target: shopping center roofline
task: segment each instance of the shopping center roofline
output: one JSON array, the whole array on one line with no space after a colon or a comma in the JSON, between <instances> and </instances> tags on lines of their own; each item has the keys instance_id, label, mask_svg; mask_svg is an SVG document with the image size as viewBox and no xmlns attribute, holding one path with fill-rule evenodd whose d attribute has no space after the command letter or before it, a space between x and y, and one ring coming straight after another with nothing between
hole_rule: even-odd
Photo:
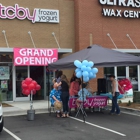
<instances>
[{"instance_id":1,"label":"shopping center roofline","mask_svg":"<svg viewBox=\"0 0 140 140\"><path fill-rule=\"evenodd\" d=\"M113 49L113 50L121 52L130 53L140 53L140 49Z\"/></svg>"},{"instance_id":2,"label":"shopping center roofline","mask_svg":"<svg viewBox=\"0 0 140 140\"><path fill-rule=\"evenodd\" d=\"M72 53L72 49L62 48L61 48L57 50L59 51L57 52L62 53ZM6 53L7 52L8 53L13 52L13 48L0 48L0 52L3 53L1 52ZM45 49L44 47L43 49Z\"/></svg>"}]
</instances>

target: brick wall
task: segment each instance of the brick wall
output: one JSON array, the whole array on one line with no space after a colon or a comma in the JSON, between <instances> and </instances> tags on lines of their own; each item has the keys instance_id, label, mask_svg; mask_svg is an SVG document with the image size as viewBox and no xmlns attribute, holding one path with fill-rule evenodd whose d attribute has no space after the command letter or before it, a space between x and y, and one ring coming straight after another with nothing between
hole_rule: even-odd
<instances>
[{"instance_id":1,"label":"brick wall","mask_svg":"<svg viewBox=\"0 0 140 140\"><path fill-rule=\"evenodd\" d=\"M31 31L35 44L37 48L56 48L58 47L51 32L55 32L57 38L60 44L61 48L70 48L74 49L75 45L75 41L74 22L74 1L64 0L40 0L42 1L36 0L1 0L1 4L5 6L14 6L15 4L19 4L19 6L30 9L31 14L31 16L34 9L34 8L49 9L60 10L60 23L56 24L48 23L33 23L27 19L23 20L22 21L15 18L16 19L11 20L5 19L7 20L0 19L0 32L5 29L10 48L12 48L17 46L20 47L24 47L33 48L33 46L29 34L28 36L28 31ZM0 47L6 47L6 45L3 34L1 32L0 34Z\"/></svg>"}]
</instances>

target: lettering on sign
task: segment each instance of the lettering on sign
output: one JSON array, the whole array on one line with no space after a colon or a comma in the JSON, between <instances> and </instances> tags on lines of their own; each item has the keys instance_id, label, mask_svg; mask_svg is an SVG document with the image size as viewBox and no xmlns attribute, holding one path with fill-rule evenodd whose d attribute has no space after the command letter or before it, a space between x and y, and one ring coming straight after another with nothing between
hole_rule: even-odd
<instances>
[{"instance_id":1,"label":"lettering on sign","mask_svg":"<svg viewBox=\"0 0 140 140\"><path fill-rule=\"evenodd\" d=\"M103 107L107 105L107 97L101 97L95 98L97 97L91 97L87 98L87 99L84 103L84 107ZM76 100L78 99L74 98L70 98L69 104L70 108L72 108L76 107Z\"/></svg>"},{"instance_id":2,"label":"lettering on sign","mask_svg":"<svg viewBox=\"0 0 140 140\"><path fill-rule=\"evenodd\" d=\"M102 11L103 16L112 17L118 17L133 18L140 18L140 11L136 10L137 11L129 10L123 10L123 11L119 9L103 8ZM140 0L99 0L99 3L102 5L114 6L131 7L136 8L140 8Z\"/></svg>"},{"instance_id":3,"label":"lettering on sign","mask_svg":"<svg viewBox=\"0 0 140 140\"><path fill-rule=\"evenodd\" d=\"M31 23L39 22L54 23L59 23L59 10L43 9L36 9L36 8L34 9L32 14L30 14L30 12L29 8L20 7L18 4L15 4L15 6L7 6L7 7L2 5L1 3L0 5L0 18L3 19L14 19L16 18L20 20L28 19L29 20L33 22Z\"/></svg>"},{"instance_id":4,"label":"lettering on sign","mask_svg":"<svg viewBox=\"0 0 140 140\"><path fill-rule=\"evenodd\" d=\"M26 66L26 65L39 66L47 66L47 65L57 61L58 59L58 53L57 49L38 49L22 48L14 48L14 65L17 66L23 66L21 65Z\"/></svg>"}]
</instances>

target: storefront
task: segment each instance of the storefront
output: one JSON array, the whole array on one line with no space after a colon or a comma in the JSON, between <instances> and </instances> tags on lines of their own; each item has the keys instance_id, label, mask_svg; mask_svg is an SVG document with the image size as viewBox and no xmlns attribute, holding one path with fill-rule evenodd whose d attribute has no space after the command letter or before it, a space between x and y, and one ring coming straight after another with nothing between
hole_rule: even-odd
<instances>
[{"instance_id":1,"label":"storefront","mask_svg":"<svg viewBox=\"0 0 140 140\"><path fill-rule=\"evenodd\" d=\"M76 32L75 31L76 38L76 49L77 51L82 49L92 44L97 44L102 46L108 48L123 52L128 53L135 55L140 55L140 42L139 38L140 30L139 26L140 22L139 8L140 6L139 2L132 0L127 0L129 1L123 0L89 0L85 0L79 1L75 0L75 20ZM140 90L140 66L132 66L130 67L122 67L104 68L100 68L98 75L97 74L98 78L102 78L110 74L114 74L118 79L123 78L129 78L131 81L133 85L134 90ZM92 80L91 83L93 90L96 91L97 89L97 78L96 80Z\"/></svg>"},{"instance_id":2,"label":"storefront","mask_svg":"<svg viewBox=\"0 0 140 140\"><path fill-rule=\"evenodd\" d=\"M139 38L140 30L139 26L140 24L139 16L139 12L138 8L140 7L139 2L132 1L118 0L118 2L115 0L81 0L44 0L41 2L34 0L34 4L31 0L25 1L20 1L16 0L12 1L6 0L2 0L0 4L0 21L0 31L2 32L0 35L0 69L6 69L9 73L8 77L5 80L1 75L1 82L3 83L3 87L5 83L2 81L6 80L8 84L7 90L1 90L3 97L5 101L14 101L29 100L29 97L24 97L18 87L20 81L19 79L30 76L36 79L42 86L42 90L35 99L45 99L48 94L50 83L49 79L54 76L55 73L46 71L46 66L14 66L13 63L14 62L13 57L13 48L58 48L58 58L64 57L68 53L78 51L90 45L94 44L98 44L104 47L117 50L118 51L129 53L136 55L140 55L140 42ZM117 78L121 78L125 77L130 78L134 86L135 90L140 90L140 66L134 66L132 67L99 68L99 72L96 78L102 78L108 74L115 74ZM91 81L93 91L97 91L97 79ZM68 79L71 77L72 72L66 72ZM34 77L36 75L39 77Z\"/></svg>"},{"instance_id":3,"label":"storefront","mask_svg":"<svg viewBox=\"0 0 140 140\"><path fill-rule=\"evenodd\" d=\"M47 70L47 66L44 62L49 60L43 60L45 65L36 65L32 59L31 61L32 65L20 65L22 61L19 57L18 61L19 65L14 65L15 60L14 55L14 48L37 49L54 49L54 48L58 50L58 59L62 57L68 53L72 53L75 49L74 48L75 41L74 24L74 1L56 0L47 0L39 2L36 0L33 3L32 0L24 1L20 1L16 0L12 1L6 0L2 0L0 4L0 32L1 30L0 39L0 92L2 96L3 101L23 101L31 99L28 95L28 97L23 95L21 89L21 81L27 77L30 77L37 81L41 86L41 89L34 97L35 100L39 100L46 99L48 95L51 88L52 77L54 77L54 73L52 70L51 72ZM35 61L39 62L40 60ZM23 60L26 61L26 59Z\"/></svg>"}]
</instances>

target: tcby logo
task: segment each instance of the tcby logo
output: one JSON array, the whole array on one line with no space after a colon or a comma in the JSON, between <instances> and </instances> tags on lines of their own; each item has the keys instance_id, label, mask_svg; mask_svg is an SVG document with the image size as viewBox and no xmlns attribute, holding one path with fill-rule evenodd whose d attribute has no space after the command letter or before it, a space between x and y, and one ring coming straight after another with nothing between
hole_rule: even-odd
<instances>
[{"instance_id":1,"label":"tcby logo","mask_svg":"<svg viewBox=\"0 0 140 140\"><path fill-rule=\"evenodd\" d=\"M32 23L38 22L55 23L59 23L59 10L42 9L36 9L36 8L34 9L32 14L30 14L29 8L20 7L18 4L15 4L14 8L13 6L8 6L6 7L1 4L0 5L0 18L5 19L14 19L16 18L20 20L28 19L28 20L32 21Z\"/></svg>"},{"instance_id":2,"label":"tcby logo","mask_svg":"<svg viewBox=\"0 0 140 140\"><path fill-rule=\"evenodd\" d=\"M30 12L28 8L21 7L20 8L18 4L15 4L15 7L11 6L8 6L6 7L1 4L0 5L0 18L7 19L5 18L11 19L18 18L19 20L23 20L27 18L27 19L33 21L31 22L35 23L35 19L36 11L34 8L33 15L30 15Z\"/></svg>"}]
</instances>

